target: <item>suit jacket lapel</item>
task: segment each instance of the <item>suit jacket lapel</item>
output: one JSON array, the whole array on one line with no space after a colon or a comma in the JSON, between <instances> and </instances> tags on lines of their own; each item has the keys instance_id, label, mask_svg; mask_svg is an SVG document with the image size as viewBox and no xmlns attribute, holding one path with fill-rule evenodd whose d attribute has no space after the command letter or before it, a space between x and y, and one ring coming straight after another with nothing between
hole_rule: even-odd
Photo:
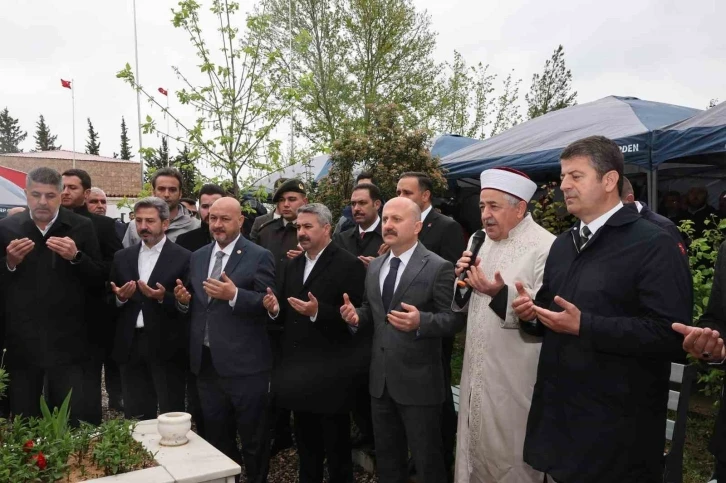
<instances>
[{"instance_id":1,"label":"suit jacket lapel","mask_svg":"<svg viewBox=\"0 0 726 483\"><path fill-rule=\"evenodd\" d=\"M380 278L380 274L382 267L387 261L390 256L390 250L387 254L377 258L369 265L368 276L374 280L375 286L374 293L366 293L370 304L375 303L382 306L383 302L381 293L382 289Z\"/></svg>"},{"instance_id":2,"label":"suit jacket lapel","mask_svg":"<svg viewBox=\"0 0 726 483\"><path fill-rule=\"evenodd\" d=\"M246 254L246 244L248 243L244 237L241 234L231 254L229 259L222 271L228 274L232 273L240 261ZM211 258L211 251L210 256Z\"/></svg>"},{"instance_id":3,"label":"suit jacket lapel","mask_svg":"<svg viewBox=\"0 0 726 483\"><path fill-rule=\"evenodd\" d=\"M143 241L136 245L134 250L132 252L134 256L132 258L135 263L132 263L131 269L133 278L133 280L138 281L140 276L139 274L138 265L140 254L141 246L143 243Z\"/></svg>"},{"instance_id":4,"label":"suit jacket lapel","mask_svg":"<svg viewBox=\"0 0 726 483\"><path fill-rule=\"evenodd\" d=\"M197 262L198 266L197 269L201 276L196 280L190 280L195 294L199 294L200 298L206 305L208 297L203 287L202 282L206 280L208 274L210 259L214 244L210 244L200 249L204 254L204 256L199 257Z\"/></svg>"},{"instance_id":5,"label":"suit jacket lapel","mask_svg":"<svg viewBox=\"0 0 726 483\"><path fill-rule=\"evenodd\" d=\"M172 243L168 238L164 244L154 267L148 279L147 283L151 288L156 289L155 285L159 279L166 266L172 262L172 256L170 252L169 243ZM136 269L138 272L138 263Z\"/></svg>"},{"instance_id":6,"label":"suit jacket lapel","mask_svg":"<svg viewBox=\"0 0 726 483\"><path fill-rule=\"evenodd\" d=\"M431 230L438 216L438 214L432 206L431 210L425 219L423 220L421 232L419 234L419 242L422 242Z\"/></svg>"},{"instance_id":7,"label":"suit jacket lapel","mask_svg":"<svg viewBox=\"0 0 726 483\"><path fill-rule=\"evenodd\" d=\"M319 254L320 259L315 264L307 279L303 285L303 291L307 289L313 280L325 270L332 260L337 247L330 242L321 255ZM303 261L302 266L305 267L306 261L306 257L302 256ZM304 275L304 267L303 269L303 277Z\"/></svg>"},{"instance_id":8,"label":"suit jacket lapel","mask_svg":"<svg viewBox=\"0 0 726 483\"><path fill-rule=\"evenodd\" d=\"M428 261L427 253L424 253L425 248L421 242L419 242L413 254L405 268L398 285L394 293L391 304L391 310L400 303L403 295L413 281L423 268Z\"/></svg>"}]
</instances>

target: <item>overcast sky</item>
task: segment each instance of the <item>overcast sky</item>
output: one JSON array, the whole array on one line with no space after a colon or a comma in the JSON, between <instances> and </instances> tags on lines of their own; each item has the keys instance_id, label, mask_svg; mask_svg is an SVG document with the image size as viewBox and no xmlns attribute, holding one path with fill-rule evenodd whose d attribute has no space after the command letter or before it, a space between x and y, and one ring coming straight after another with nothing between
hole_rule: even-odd
<instances>
[{"instance_id":1,"label":"overcast sky","mask_svg":"<svg viewBox=\"0 0 726 483\"><path fill-rule=\"evenodd\" d=\"M712 98L726 99L726 1L720 0L585 0L413 0L417 8L428 10L438 36L437 61L451 60L454 50L460 51L468 63L490 63L492 71L503 76L512 68L523 81L520 89L524 114L524 93L528 90L532 74L541 70L545 61L560 42L565 47L567 65L572 71L579 104L611 95L631 96L704 109ZM121 115L126 118L134 150L138 148L135 91L114 76L127 62L134 64L132 0L97 1L87 0L1 0L0 33L0 108L8 107L12 116L18 118L29 136L21 147L27 151L34 147L33 136L38 115L42 113L65 150L72 148L71 91L61 88L60 79L75 79L76 151L84 151L89 116L100 135L101 154L109 156L119 151ZM170 93L181 87L170 66L179 65L183 71L195 73L196 58L185 34L171 25L171 10L178 0L137 0L140 83L155 92L158 87L168 88ZM144 146L158 146L160 141L155 135L144 136ZM251 10L253 3L240 0L243 12ZM149 105L142 103L142 117L151 111Z\"/></svg>"}]
</instances>

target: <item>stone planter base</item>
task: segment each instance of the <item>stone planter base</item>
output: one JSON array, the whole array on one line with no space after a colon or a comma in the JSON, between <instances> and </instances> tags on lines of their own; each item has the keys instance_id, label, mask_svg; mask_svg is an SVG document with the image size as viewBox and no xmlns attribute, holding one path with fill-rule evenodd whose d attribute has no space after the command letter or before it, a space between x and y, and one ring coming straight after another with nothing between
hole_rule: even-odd
<instances>
[{"instance_id":1,"label":"stone planter base","mask_svg":"<svg viewBox=\"0 0 726 483\"><path fill-rule=\"evenodd\" d=\"M156 455L155 460L160 466L123 474L91 480L87 482L101 483L234 483L234 477L242 472L240 466L212 446L191 430L188 434L189 442L183 446L169 447L159 445L161 436L157 433L157 420L149 420L138 423L133 435L134 439L142 443L147 450Z\"/></svg>"}]
</instances>

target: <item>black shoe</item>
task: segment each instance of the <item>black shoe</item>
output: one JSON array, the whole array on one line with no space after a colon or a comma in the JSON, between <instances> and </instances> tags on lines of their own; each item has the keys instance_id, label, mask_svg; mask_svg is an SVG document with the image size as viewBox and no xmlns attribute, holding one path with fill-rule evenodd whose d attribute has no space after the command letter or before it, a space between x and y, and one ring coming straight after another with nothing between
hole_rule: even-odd
<instances>
[{"instance_id":1,"label":"black shoe","mask_svg":"<svg viewBox=\"0 0 726 483\"><path fill-rule=\"evenodd\" d=\"M279 453L292 447L293 446L293 442L291 438L276 438L272 444L270 453L270 457L274 457Z\"/></svg>"}]
</instances>

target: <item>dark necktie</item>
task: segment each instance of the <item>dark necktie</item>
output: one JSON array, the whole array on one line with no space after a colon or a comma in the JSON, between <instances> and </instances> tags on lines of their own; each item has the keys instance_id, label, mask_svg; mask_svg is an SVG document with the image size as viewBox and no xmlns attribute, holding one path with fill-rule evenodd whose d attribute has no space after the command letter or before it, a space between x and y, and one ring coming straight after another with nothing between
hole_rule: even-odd
<instances>
[{"instance_id":1,"label":"dark necktie","mask_svg":"<svg viewBox=\"0 0 726 483\"><path fill-rule=\"evenodd\" d=\"M398 269L401 261L400 258L392 257L390 260L390 269L384 281L382 293L383 306L386 312L389 311L394 292Z\"/></svg>"},{"instance_id":2,"label":"dark necktie","mask_svg":"<svg viewBox=\"0 0 726 483\"><path fill-rule=\"evenodd\" d=\"M222 264L225 253L220 250L215 254L216 258L212 271L209 278L217 280L220 279L222 271ZM203 343L205 346L209 347L208 322L208 318L205 324ZM212 297L208 296L208 303L212 301Z\"/></svg>"},{"instance_id":3,"label":"dark necktie","mask_svg":"<svg viewBox=\"0 0 726 483\"><path fill-rule=\"evenodd\" d=\"M586 226L584 226L581 231L580 242L580 249L582 249L586 243L587 243L590 238L592 234L591 230Z\"/></svg>"},{"instance_id":4,"label":"dark necktie","mask_svg":"<svg viewBox=\"0 0 726 483\"><path fill-rule=\"evenodd\" d=\"M363 240L365 236L365 234L366 232L361 232L360 235L360 239Z\"/></svg>"}]
</instances>

